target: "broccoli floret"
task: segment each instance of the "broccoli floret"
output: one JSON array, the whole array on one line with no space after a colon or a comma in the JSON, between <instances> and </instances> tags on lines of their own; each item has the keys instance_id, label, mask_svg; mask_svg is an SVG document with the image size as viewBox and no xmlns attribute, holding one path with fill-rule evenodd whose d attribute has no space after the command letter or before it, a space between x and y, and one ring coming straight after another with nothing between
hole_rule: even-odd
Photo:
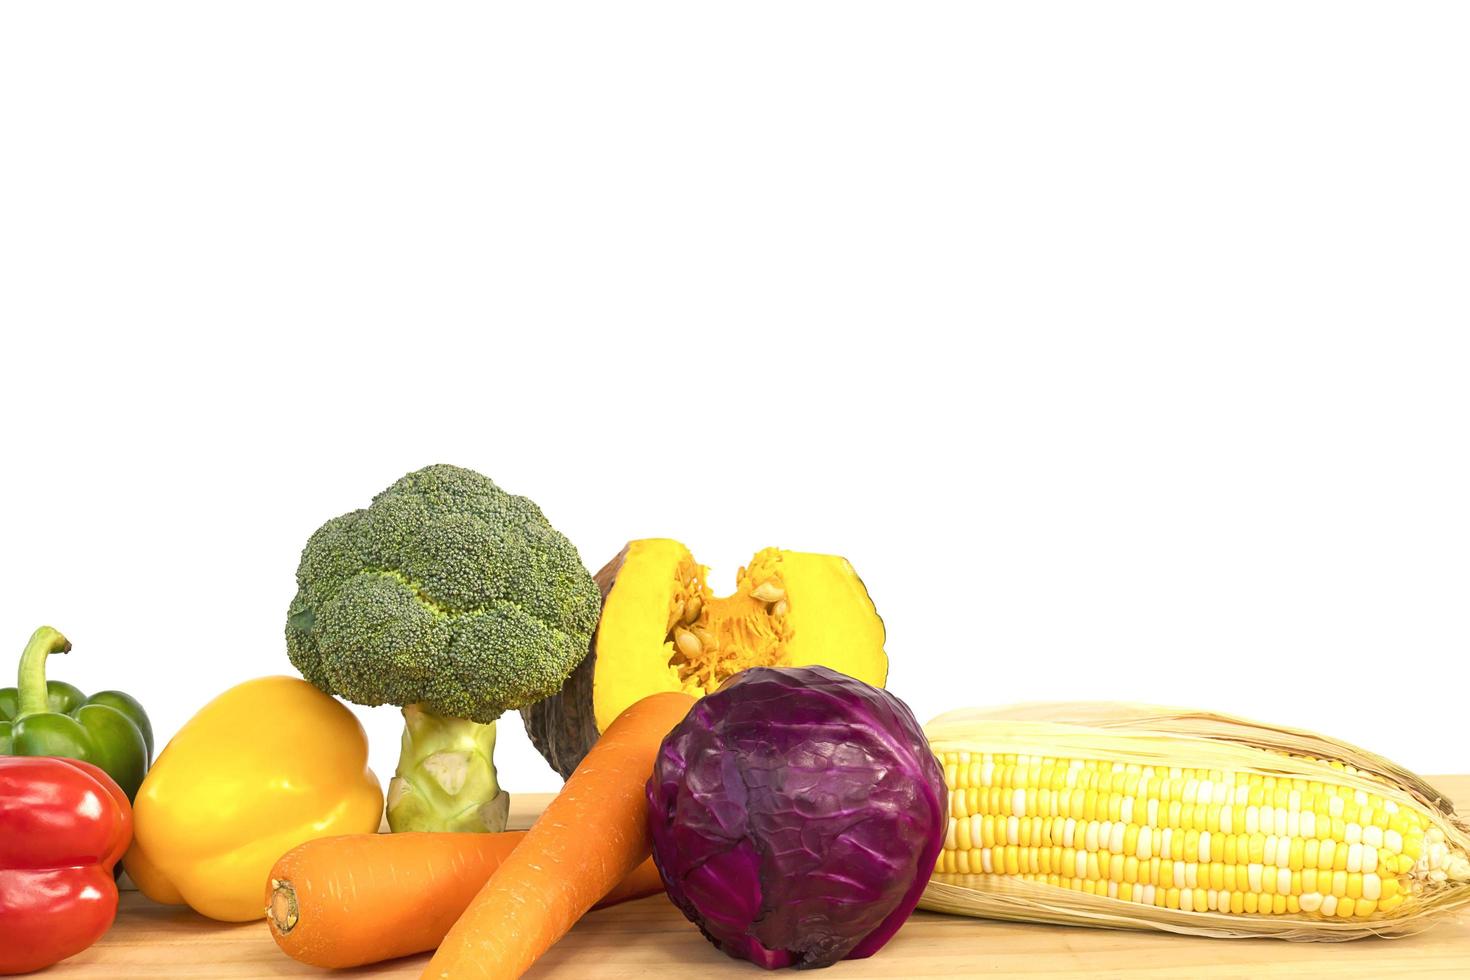
<instances>
[{"instance_id":1,"label":"broccoli floret","mask_svg":"<svg viewBox=\"0 0 1470 980\"><path fill-rule=\"evenodd\" d=\"M298 591L290 607L286 631L289 658L303 676L323 690L363 705L393 704L449 719L488 725L504 712L555 694L586 653L600 610L600 593L572 544L552 527L532 500L506 493L478 472L447 465L433 465L407 475L373 498L370 506L327 521L308 540L297 571ZM416 744L438 783L446 760ZM450 785L462 774L449 773Z\"/></svg>"}]
</instances>

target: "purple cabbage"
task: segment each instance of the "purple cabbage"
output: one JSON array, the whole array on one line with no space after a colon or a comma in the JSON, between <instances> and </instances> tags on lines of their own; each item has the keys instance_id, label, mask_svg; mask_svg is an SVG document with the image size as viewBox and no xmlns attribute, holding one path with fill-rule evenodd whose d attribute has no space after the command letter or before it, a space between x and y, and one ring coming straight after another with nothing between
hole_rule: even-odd
<instances>
[{"instance_id":1,"label":"purple cabbage","mask_svg":"<svg viewBox=\"0 0 1470 980\"><path fill-rule=\"evenodd\" d=\"M767 968L827 966L843 958L865 958L880 949L910 915L935 866L948 827L947 792L940 767L911 711L890 693L824 667L756 668L747 669L699 702L662 743L648 787L653 855L671 899L718 948Z\"/></svg>"}]
</instances>

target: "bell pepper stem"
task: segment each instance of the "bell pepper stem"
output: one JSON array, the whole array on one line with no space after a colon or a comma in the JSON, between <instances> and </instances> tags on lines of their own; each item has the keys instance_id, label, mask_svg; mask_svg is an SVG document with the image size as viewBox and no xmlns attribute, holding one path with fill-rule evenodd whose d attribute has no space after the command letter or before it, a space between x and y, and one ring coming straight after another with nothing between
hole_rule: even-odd
<instances>
[{"instance_id":1,"label":"bell pepper stem","mask_svg":"<svg viewBox=\"0 0 1470 980\"><path fill-rule=\"evenodd\" d=\"M49 626L42 626L33 633L20 658L17 686L17 709L16 720L30 715L44 713L49 710L49 699L45 671L45 658L54 653L68 653L71 649L71 644L60 632Z\"/></svg>"}]
</instances>

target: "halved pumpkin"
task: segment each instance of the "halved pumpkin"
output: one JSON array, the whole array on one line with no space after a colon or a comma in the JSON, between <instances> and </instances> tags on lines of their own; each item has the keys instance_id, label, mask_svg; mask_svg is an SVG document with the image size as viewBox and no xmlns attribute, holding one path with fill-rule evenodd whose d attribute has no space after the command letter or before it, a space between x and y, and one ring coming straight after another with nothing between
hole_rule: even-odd
<instances>
[{"instance_id":1,"label":"halved pumpkin","mask_svg":"<svg viewBox=\"0 0 1470 980\"><path fill-rule=\"evenodd\" d=\"M746 667L824 665L879 687L885 683L887 671L883 624L861 580L844 557L765 548L738 572L735 594L715 597L706 583L707 571L684 545L668 538L632 541L595 576L603 595L603 609L589 654L569 678L560 693L521 710L526 728L535 746L564 777L570 773L617 714L642 697L661 691L682 690L700 698Z\"/></svg>"}]
</instances>

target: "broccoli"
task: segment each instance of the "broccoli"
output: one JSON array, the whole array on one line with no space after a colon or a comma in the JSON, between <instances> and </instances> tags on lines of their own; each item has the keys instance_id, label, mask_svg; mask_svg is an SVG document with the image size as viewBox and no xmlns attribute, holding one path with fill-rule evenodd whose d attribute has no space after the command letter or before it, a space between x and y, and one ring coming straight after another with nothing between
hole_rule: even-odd
<instances>
[{"instance_id":1,"label":"broccoli","mask_svg":"<svg viewBox=\"0 0 1470 980\"><path fill-rule=\"evenodd\" d=\"M403 708L406 723L398 769L388 792L388 817L393 830L501 830L509 799L499 788L492 759L495 720L503 713L554 694L586 654L600 612L600 593L572 544L552 527L532 500L506 493L480 473L447 465L433 465L409 474L373 498L371 506L329 520L310 537L302 553L285 633L290 660L305 678L324 691L363 705L393 704Z\"/></svg>"}]
</instances>

